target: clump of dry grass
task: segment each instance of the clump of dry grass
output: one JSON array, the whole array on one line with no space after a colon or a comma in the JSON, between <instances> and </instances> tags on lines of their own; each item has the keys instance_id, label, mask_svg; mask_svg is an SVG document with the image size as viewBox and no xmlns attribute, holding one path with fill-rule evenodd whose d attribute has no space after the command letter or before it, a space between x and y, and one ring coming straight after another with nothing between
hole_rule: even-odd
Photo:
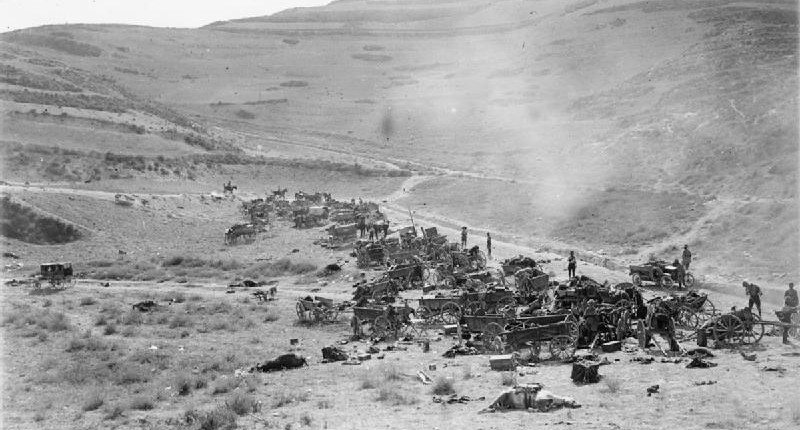
<instances>
[{"instance_id":1,"label":"clump of dry grass","mask_svg":"<svg viewBox=\"0 0 800 430\"><path fill-rule=\"evenodd\" d=\"M361 379L361 389L370 389L378 387L382 382L392 382L401 380L403 376L399 368L394 365L386 365L374 368L362 374Z\"/></svg>"},{"instance_id":2,"label":"clump of dry grass","mask_svg":"<svg viewBox=\"0 0 800 430\"><path fill-rule=\"evenodd\" d=\"M310 427L313 423L313 419L308 413L304 413L300 418L300 422L303 426Z\"/></svg>"},{"instance_id":3,"label":"clump of dry grass","mask_svg":"<svg viewBox=\"0 0 800 430\"><path fill-rule=\"evenodd\" d=\"M64 313L58 312L52 312L48 309L43 310L37 309L32 309L28 306L23 306L8 312L3 319L3 326L10 325L19 328L29 327L34 326L52 332L68 331L71 327L68 319Z\"/></svg>"},{"instance_id":4,"label":"clump of dry grass","mask_svg":"<svg viewBox=\"0 0 800 430\"><path fill-rule=\"evenodd\" d=\"M225 406L236 414L240 416L252 413L258 413L261 409L261 403L257 401L252 395L236 392L226 401Z\"/></svg>"},{"instance_id":5,"label":"clump of dry grass","mask_svg":"<svg viewBox=\"0 0 800 430\"><path fill-rule=\"evenodd\" d=\"M188 411L184 414L187 422L197 422L199 430L209 430L230 429L236 427L237 415L225 405L221 405L210 411L203 413L199 413L193 410Z\"/></svg>"},{"instance_id":6,"label":"clump of dry grass","mask_svg":"<svg viewBox=\"0 0 800 430\"><path fill-rule=\"evenodd\" d=\"M623 381L619 379L611 377L604 377L602 379L605 386L605 391L611 393L615 393L619 392L623 384Z\"/></svg>"},{"instance_id":7,"label":"clump of dry grass","mask_svg":"<svg viewBox=\"0 0 800 430\"><path fill-rule=\"evenodd\" d=\"M84 401L82 407L82 411L92 411L97 409L101 407L104 403L104 396L98 391L93 391Z\"/></svg>"},{"instance_id":8,"label":"clump of dry grass","mask_svg":"<svg viewBox=\"0 0 800 430\"><path fill-rule=\"evenodd\" d=\"M388 403L393 406L410 405L418 403L419 399L412 394L405 391L399 386L396 384L384 384L379 389L376 398L377 401Z\"/></svg>"},{"instance_id":9,"label":"clump of dry grass","mask_svg":"<svg viewBox=\"0 0 800 430\"><path fill-rule=\"evenodd\" d=\"M285 390L278 393L275 398L273 404L273 408L277 408L291 404L305 402L309 395L305 392L297 390Z\"/></svg>"},{"instance_id":10,"label":"clump of dry grass","mask_svg":"<svg viewBox=\"0 0 800 430\"><path fill-rule=\"evenodd\" d=\"M154 399L150 396L146 395L137 395L132 398L129 405L131 409L138 410L151 410L155 408L155 403Z\"/></svg>"},{"instance_id":11,"label":"clump of dry grass","mask_svg":"<svg viewBox=\"0 0 800 430\"><path fill-rule=\"evenodd\" d=\"M104 419L107 420L114 420L122 416L125 410L121 405L114 405L107 410L105 416L104 414Z\"/></svg>"},{"instance_id":12,"label":"clump of dry grass","mask_svg":"<svg viewBox=\"0 0 800 430\"><path fill-rule=\"evenodd\" d=\"M223 377L216 380L213 385L212 390L212 394L222 394L227 393L234 390L238 387L239 381L235 378Z\"/></svg>"},{"instance_id":13,"label":"clump of dry grass","mask_svg":"<svg viewBox=\"0 0 800 430\"><path fill-rule=\"evenodd\" d=\"M79 302L80 307L81 306L88 306L93 305L97 303L97 300L90 296L86 296L88 297L82 297Z\"/></svg>"},{"instance_id":14,"label":"clump of dry grass","mask_svg":"<svg viewBox=\"0 0 800 430\"><path fill-rule=\"evenodd\" d=\"M440 376L435 380L431 389L431 393L435 395L449 395L455 393L454 383L452 379Z\"/></svg>"}]
</instances>

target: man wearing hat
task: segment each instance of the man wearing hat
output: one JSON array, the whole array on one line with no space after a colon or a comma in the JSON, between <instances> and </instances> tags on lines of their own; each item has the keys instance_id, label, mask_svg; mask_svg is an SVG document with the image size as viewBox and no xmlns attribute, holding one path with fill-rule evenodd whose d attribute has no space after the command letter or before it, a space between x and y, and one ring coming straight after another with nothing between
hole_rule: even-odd
<instances>
[{"instance_id":1,"label":"man wearing hat","mask_svg":"<svg viewBox=\"0 0 800 430\"><path fill-rule=\"evenodd\" d=\"M461 244L463 249L466 249L467 243L467 227L465 226L463 226L461 232Z\"/></svg>"}]
</instances>

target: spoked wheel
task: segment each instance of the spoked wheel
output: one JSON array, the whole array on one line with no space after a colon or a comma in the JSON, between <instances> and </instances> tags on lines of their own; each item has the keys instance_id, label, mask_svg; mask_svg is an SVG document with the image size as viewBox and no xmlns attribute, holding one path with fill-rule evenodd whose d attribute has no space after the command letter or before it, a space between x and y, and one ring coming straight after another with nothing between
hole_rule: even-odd
<instances>
[{"instance_id":1,"label":"spoked wheel","mask_svg":"<svg viewBox=\"0 0 800 430\"><path fill-rule=\"evenodd\" d=\"M550 342L550 351L554 359L563 360L570 358L574 355L576 348L576 343L574 339L568 336L560 335L553 338Z\"/></svg>"},{"instance_id":2,"label":"spoked wheel","mask_svg":"<svg viewBox=\"0 0 800 430\"><path fill-rule=\"evenodd\" d=\"M695 280L694 276L690 273L687 272L685 275L684 281L686 288L693 288L695 284Z\"/></svg>"},{"instance_id":3,"label":"spoked wheel","mask_svg":"<svg viewBox=\"0 0 800 430\"><path fill-rule=\"evenodd\" d=\"M373 321L371 329L372 335L374 337L382 337L386 335L390 329L391 325L389 321L384 315L378 317Z\"/></svg>"},{"instance_id":4,"label":"spoked wheel","mask_svg":"<svg viewBox=\"0 0 800 430\"><path fill-rule=\"evenodd\" d=\"M616 308L621 309L630 309L631 305L630 301L626 299L622 299L622 300L617 301L614 305Z\"/></svg>"},{"instance_id":5,"label":"spoked wheel","mask_svg":"<svg viewBox=\"0 0 800 430\"><path fill-rule=\"evenodd\" d=\"M702 320L699 313L694 309L688 306L682 306L678 311L677 318L676 316L675 321L676 325L682 328L691 329L693 330L699 328L705 321Z\"/></svg>"},{"instance_id":6,"label":"spoked wheel","mask_svg":"<svg viewBox=\"0 0 800 430\"><path fill-rule=\"evenodd\" d=\"M743 322L744 328L745 330L743 334L743 344L753 345L759 342L763 337L765 332L765 328L763 324L761 324L761 318L753 313L753 320L751 321Z\"/></svg>"},{"instance_id":7,"label":"spoked wheel","mask_svg":"<svg viewBox=\"0 0 800 430\"><path fill-rule=\"evenodd\" d=\"M445 324L458 324L461 317L461 309L456 303L452 302L448 302L442 307L441 314L442 322Z\"/></svg>"},{"instance_id":8,"label":"spoked wheel","mask_svg":"<svg viewBox=\"0 0 800 430\"><path fill-rule=\"evenodd\" d=\"M719 344L723 343L732 347L738 346L743 343L743 337L745 330L743 323L737 316L728 314L718 317L713 324L713 332L715 341Z\"/></svg>"},{"instance_id":9,"label":"spoked wheel","mask_svg":"<svg viewBox=\"0 0 800 430\"><path fill-rule=\"evenodd\" d=\"M664 288L669 289L673 288L675 284L671 276L669 275L663 275L661 279L661 284Z\"/></svg>"},{"instance_id":10,"label":"spoked wheel","mask_svg":"<svg viewBox=\"0 0 800 430\"><path fill-rule=\"evenodd\" d=\"M425 320L431 322L429 321L435 320L436 315L432 312L430 308L426 306L421 306L423 307L418 308L416 313L418 317Z\"/></svg>"},{"instance_id":11,"label":"spoked wheel","mask_svg":"<svg viewBox=\"0 0 800 430\"><path fill-rule=\"evenodd\" d=\"M631 275L632 284L637 287L641 286L642 282L641 275L637 273L635 273Z\"/></svg>"},{"instance_id":12,"label":"spoked wheel","mask_svg":"<svg viewBox=\"0 0 800 430\"><path fill-rule=\"evenodd\" d=\"M707 297L704 302L702 307L704 312L710 316L714 315L716 313L716 309L713 303Z\"/></svg>"}]
</instances>

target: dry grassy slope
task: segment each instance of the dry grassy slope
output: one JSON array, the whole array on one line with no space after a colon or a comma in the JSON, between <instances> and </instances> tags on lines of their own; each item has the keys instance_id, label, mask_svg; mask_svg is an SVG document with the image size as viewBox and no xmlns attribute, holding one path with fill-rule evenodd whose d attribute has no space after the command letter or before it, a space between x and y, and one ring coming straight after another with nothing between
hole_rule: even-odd
<instances>
[{"instance_id":1,"label":"dry grassy slope","mask_svg":"<svg viewBox=\"0 0 800 430\"><path fill-rule=\"evenodd\" d=\"M790 1L637 2L633 1L432 2L404 1L336 2L324 8L292 11L270 17L218 23L196 31L114 26L78 26L33 29L32 35L66 31L77 41L100 48L99 56L70 56L62 46L46 55L95 73L110 75L137 94L207 118L223 127L251 132L245 144L270 150L278 140L343 151L413 160L456 169L532 180L530 202L539 205L570 193L570 185L595 189L596 196L564 203L565 210L557 215L561 230L575 228L580 213L606 213L614 220L614 208L591 207L613 201L602 190L622 186L644 192L678 191L705 196L717 194L733 201L713 224L737 217L743 205L760 206L762 198L786 198L753 211L790 221L783 227L755 235L764 219L746 217L736 224L756 241L749 245L761 261L776 261L771 255L799 255L796 203L797 162L797 4ZM712 255L719 243L735 244L742 231L719 229L696 237L701 255ZM720 257L710 266L748 266L748 257L732 261ZM490 218L499 198L489 193L482 211ZM592 229L575 232L575 238L592 236ZM771 272L784 272L783 263L774 263ZM636 211L635 202L618 210ZM471 201L467 188L459 202Z\"/></svg>"}]
</instances>

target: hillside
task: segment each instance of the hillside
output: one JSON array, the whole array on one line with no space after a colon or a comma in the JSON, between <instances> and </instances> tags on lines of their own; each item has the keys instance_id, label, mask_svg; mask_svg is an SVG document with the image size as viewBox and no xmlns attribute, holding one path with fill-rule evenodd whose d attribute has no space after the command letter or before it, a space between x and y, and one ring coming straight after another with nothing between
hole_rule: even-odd
<instances>
[{"instance_id":1,"label":"hillside","mask_svg":"<svg viewBox=\"0 0 800 430\"><path fill-rule=\"evenodd\" d=\"M463 222L536 240L556 238L579 248L602 249L635 262L651 253L670 256L674 246L689 242L697 251L699 267L713 274L778 281L798 274L800 246L797 218L798 148L797 3L792 1L658 1L606 0L480 1L349 0L318 8L292 9L274 15L219 22L193 31L105 25L44 27L2 34L3 141L85 150L121 152L132 156L159 153L178 158L234 149L278 159L317 159L348 165L356 162L390 170L400 168L440 174L457 183L441 188L423 184L403 203L438 214L470 214Z\"/></svg>"}]
</instances>

